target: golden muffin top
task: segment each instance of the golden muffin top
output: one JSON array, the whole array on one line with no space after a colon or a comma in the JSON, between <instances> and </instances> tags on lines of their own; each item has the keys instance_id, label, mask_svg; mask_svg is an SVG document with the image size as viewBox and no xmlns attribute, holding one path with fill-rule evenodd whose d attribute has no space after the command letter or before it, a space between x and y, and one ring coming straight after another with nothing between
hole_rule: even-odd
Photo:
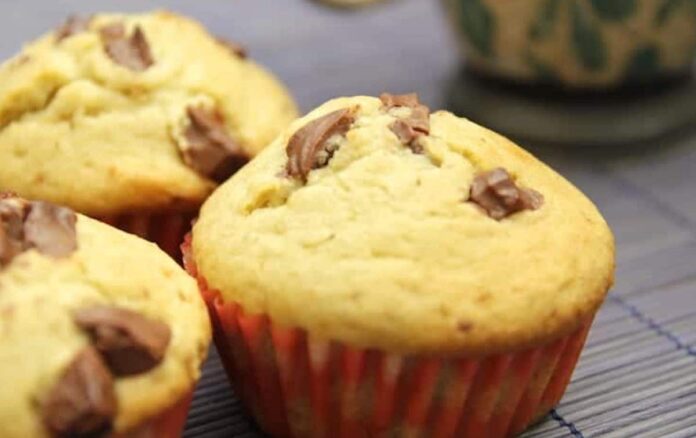
<instances>
[{"instance_id":1,"label":"golden muffin top","mask_svg":"<svg viewBox=\"0 0 696 438\"><path fill-rule=\"evenodd\" d=\"M188 209L200 203L212 189L273 139L296 115L296 106L283 86L271 75L246 57L242 47L211 37L201 25L187 18L168 12L160 11L141 15L100 14L87 18L72 17L60 27L26 46L18 56L0 65L0 190L10 190L31 199L42 199L67 205L87 215L104 216L137 210Z\"/></svg>"},{"instance_id":2,"label":"golden muffin top","mask_svg":"<svg viewBox=\"0 0 696 438\"><path fill-rule=\"evenodd\" d=\"M299 120L207 200L193 231L193 253L200 275L227 300L239 302L248 313L266 313L279 325L306 329L310 335L365 348L378 348L400 353L452 353L483 354L534 345L572 332L596 312L613 280L614 246L611 231L593 204L569 182L510 141L467 120L443 111L432 113L412 95L400 96L383 95L381 99L370 97L353 97L333 99Z\"/></svg>"},{"instance_id":3,"label":"golden muffin top","mask_svg":"<svg viewBox=\"0 0 696 438\"><path fill-rule=\"evenodd\" d=\"M170 407L189 393L198 379L210 339L210 329L206 311L193 280L165 254L152 244L84 216L76 215L69 209L44 202L29 202L13 197L0 197L0 374L4 386L0 394L0 436L7 438L81 436L104 430L129 431Z\"/></svg>"}]
</instances>

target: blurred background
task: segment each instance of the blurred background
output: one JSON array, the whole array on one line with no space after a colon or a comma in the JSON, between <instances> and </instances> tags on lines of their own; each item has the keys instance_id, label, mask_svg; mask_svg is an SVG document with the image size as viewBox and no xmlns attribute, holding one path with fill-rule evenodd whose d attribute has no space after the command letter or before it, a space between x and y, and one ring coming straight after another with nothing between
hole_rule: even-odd
<instances>
[{"instance_id":1,"label":"blurred background","mask_svg":"<svg viewBox=\"0 0 696 438\"><path fill-rule=\"evenodd\" d=\"M696 94L691 73L696 34L696 1L681 0L451 0L447 9L437 0L388 0L368 7L346 10L301 0L158 0L123 1L3 0L0 18L0 56L6 58L16 53L24 42L56 27L68 14L102 11L141 11L163 7L197 18L215 34L246 45L251 57L284 80L304 112L332 97L343 95L416 92L432 109L449 108L515 138L586 192L598 205L616 233L618 252L617 285L599 316L569 390L560 407L526 437L696 437L696 201ZM229 392L214 352L193 408L187 437L245 437L258 436ZM464 73L461 53L465 51L477 74Z\"/></svg>"}]
</instances>

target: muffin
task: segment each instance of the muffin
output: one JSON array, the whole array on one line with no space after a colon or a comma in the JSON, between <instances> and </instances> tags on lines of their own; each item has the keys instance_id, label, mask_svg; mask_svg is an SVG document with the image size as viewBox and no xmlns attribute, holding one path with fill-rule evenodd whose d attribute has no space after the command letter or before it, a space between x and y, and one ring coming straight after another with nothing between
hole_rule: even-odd
<instances>
[{"instance_id":1,"label":"muffin","mask_svg":"<svg viewBox=\"0 0 696 438\"><path fill-rule=\"evenodd\" d=\"M475 70L484 74L524 83L561 84L570 88L593 89L613 88L626 84L645 84L676 76L683 76L690 72L696 51L696 9L693 2L677 0L444 0L448 19L466 53L466 63Z\"/></svg>"},{"instance_id":2,"label":"muffin","mask_svg":"<svg viewBox=\"0 0 696 438\"><path fill-rule=\"evenodd\" d=\"M473 437L502 437L517 433L554 407L565 390L594 316L613 282L614 248L612 233L594 205L575 187L515 144L488 130L444 111L432 113L413 95L384 95L380 97L351 97L332 100L297 121L258 156L222 186L205 202L185 249L185 263L198 280L211 311L216 341L233 384L262 427L274 437L382 436Z\"/></svg>"},{"instance_id":3,"label":"muffin","mask_svg":"<svg viewBox=\"0 0 696 438\"><path fill-rule=\"evenodd\" d=\"M201 25L187 18L161 11L141 15L100 14L90 17L73 17L54 31L27 45L20 54L0 66L0 190L13 191L27 198L58 203L159 243L168 253L175 253L193 215L212 190L270 141L296 117L296 107L283 86L276 79L248 58L242 46L211 37Z\"/></svg>"},{"instance_id":4,"label":"muffin","mask_svg":"<svg viewBox=\"0 0 696 438\"><path fill-rule=\"evenodd\" d=\"M183 428L192 394L210 341L210 328L206 310L194 282L173 260L150 243L62 207L41 201L31 202L5 195L0 201L0 371L3 383L0 399L0 434L3 438L156 437L178 437Z\"/></svg>"}]
</instances>

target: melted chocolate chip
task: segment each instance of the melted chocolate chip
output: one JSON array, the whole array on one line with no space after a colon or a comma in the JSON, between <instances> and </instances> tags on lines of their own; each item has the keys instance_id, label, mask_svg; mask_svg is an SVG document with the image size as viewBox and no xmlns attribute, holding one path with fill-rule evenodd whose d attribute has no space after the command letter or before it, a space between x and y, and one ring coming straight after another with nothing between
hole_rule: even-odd
<instances>
[{"instance_id":1,"label":"melted chocolate chip","mask_svg":"<svg viewBox=\"0 0 696 438\"><path fill-rule=\"evenodd\" d=\"M80 310L75 313L74 318L77 325L89 333L92 338L94 347L102 354L112 372L118 376L125 376L143 373L158 365L162 360L170 341L171 332L168 326L161 322L148 319L135 312L110 306L99 306Z\"/></svg>"},{"instance_id":2,"label":"melted chocolate chip","mask_svg":"<svg viewBox=\"0 0 696 438\"><path fill-rule=\"evenodd\" d=\"M126 29L123 23L113 23L102 27L99 31L102 39L111 40L125 38Z\"/></svg>"},{"instance_id":3,"label":"melted chocolate chip","mask_svg":"<svg viewBox=\"0 0 696 438\"><path fill-rule=\"evenodd\" d=\"M399 107L407 107L411 108L410 116L404 117L400 117L390 125L390 130L399 138L400 142L406 145L416 153L423 153L423 148L419 141L421 137L429 134L430 129L429 118L429 108L419 102L417 95L414 93L403 95L393 95L384 93L379 97L384 106L388 109Z\"/></svg>"},{"instance_id":4,"label":"melted chocolate chip","mask_svg":"<svg viewBox=\"0 0 696 438\"><path fill-rule=\"evenodd\" d=\"M235 42L219 37L218 36L217 42L223 46L231 53L235 56L242 59L246 59L248 55L247 49L241 45Z\"/></svg>"},{"instance_id":5,"label":"melted chocolate chip","mask_svg":"<svg viewBox=\"0 0 696 438\"><path fill-rule=\"evenodd\" d=\"M100 31L102 41L104 45L104 49L108 56L116 63L134 71L143 71L150 67L154 62L147 40L140 26L136 26L133 33L129 38L126 34L125 26L121 23L115 23L104 27Z\"/></svg>"},{"instance_id":6,"label":"melted chocolate chip","mask_svg":"<svg viewBox=\"0 0 696 438\"><path fill-rule=\"evenodd\" d=\"M420 143L419 140L422 136L427 134L415 128L413 123L406 119L398 119L389 126L390 130L394 133L402 144L406 145L415 153L421 153L424 151L423 147Z\"/></svg>"},{"instance_id":7,"label":"melted chocolate chip","mask_svg":"<svg viewBox=\"0 0 696 438\"><path fill-rule=\"evenodd\" d=\"M0 199L0 267L4 266L10 263L12 259L27 249L27 246L24 239L24 222L29 204L16 198L0 198Z\"/></svg>"},{"instance_id":8,"label":"melted chocolate chip","mask_svg":"<svg viewBox=\"0 0 696 438\"><path fill-rule=\"evenodd\" d=\"M506 170L502 168L497 168L490 171L481 173L475 177L471 187L469 201L478 204L493 219L500 220L514 213L524 210L537 210L543 203L543 196L538 191L518 187Z\"/></svg>"},{"instance_id":9,"label":"melted chocolate chip","mask_svg":"<svg viewBox=\"0 0 696 438\"><path fill-rule=\"evenodd\" d=\"M56 41L59 42L74 35L88 30L91 21L91 17L83 17L76 15L70 15L67 19L55 32Z\"/></svg>"},{"instance_id":10,"label":"melted chocolate chip","mask_svg":"<svg viewBox=\"0 0 696 438\"><path fill-rule=\"evenodd\" d=\"M10 263L12 259L23 252L33 248L46 255L59 258L68 256L77 249L76 222L76 215L69 209L44 202L28 202L21 199L3 194L0 198L0 268Z\"/></svg>"},{"instance_id":11,"label":"melted chocolate chip","mask_svg":"<svg viewBox=\"0 0 696 438\"><path fill-rule=\"evenodd\" d=\"M83 438L100 436L109 430L116 412L117 403L114 388L113 378L97 351L92 347L87 347L78 354L68 366L59 379L53 386L42 404L42 415L44 424L54 436L62 438Z\"/></svg>"},{"instance_id":12,"label":"melted chocolate chip","mask_svg":"<svg viewBox=\"0 0 696 438\"><path fill-rule=\"evenodd\" d=\"M305 181L309 172L313 169L325 166L338 148L337 144L328 141L333 135L343 135L347 132L354 120L355 108L345 108L332 112L310 122L295 132L288 142L286 152L288 157L287 172L291 177L298 177Z\"/></svg>"},{"instance_id":13,"label":"melted chocolate chip","mask_svg":"<svg viewBox=\"0 0 696 438\"><path fill-rule=\"evenodd\" d=\"M30 210L24 223L24 230L26 243L44 254L56 257L65 257L77 249L76 227L75 226L77 218L73 210L44 202L32 202Z\"/></svg>"},{"instance_id":14,"label":"melted chocolate chip","mask_svg":"<svg viewBox=\"0 0 696 438\"><path fill-rule=\"evenodd\" d=\"M185 133L187 144L182 151L183 160L187 165L201 174L218 182L223 182L234 173L248 161L248 157L241 147L227 133L222 115L219 111L199 106L188 106L187 113L190 123Z\"/></svg>"},{"instance_id":15,"label":"melted chocolate chip","mask_svg":"<svg viewBox=\"0 0 696 438\"><path fill-rule=\"evenodd\" d=\"M414 107L419 105L419 99L417 94L413 93L398 95L394 95L387 93L383 93L380 95L380 99L385 107L389 108L388 109L396 107Z\"/></svg>"}]
</instances>

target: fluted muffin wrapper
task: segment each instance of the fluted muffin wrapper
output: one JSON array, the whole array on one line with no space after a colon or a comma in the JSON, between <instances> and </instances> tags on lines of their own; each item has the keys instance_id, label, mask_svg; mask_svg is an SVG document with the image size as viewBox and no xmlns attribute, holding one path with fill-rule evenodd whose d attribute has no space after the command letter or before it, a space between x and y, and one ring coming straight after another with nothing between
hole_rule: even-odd
<instances>
[{"instance_id":1,"label":"fluted muffin wrapper","mask_svg":"<svg viewBox=\"0 0 696 438\"><path fill-rule=\"evenodd\" d=\"M112 434L110 438L179 438L183 432L193 396L193 390L192 390L171 407L140 425L134 430L129 431L117 434Z\"/></svg>"},{"instance_id":2,"label":"fluted muffin wrapper","mask_svg":"<svg viewBox=\"0 0 696 438\"><path fill-rule=\"evenodd\" d=\"M401 355L378 350L357 348L338 342L319 339L302 329L279 327L268 315L249 314L237 303L223 301L220 292L208 288L206 280L199 275L189 252L190 238L183 245L185 267L197 280L210 312L214 330L214 339L229 378L235 390L262 428L274 437L455 437L504 437L518 434L553 408L561 399L579 357L592 321L588 319L572 334L534 348L480 357L453 356Z\"/></svg>"},{"instance_id":3,"label":"fluted muffin wrapper","mask_svg":"<svg viewBox=\"0 0 696 438\"><path fill-rule=\"evenodd\" d=\"M129 233L134 234L140 237L157 244L162 250L179 262L181 259L180 245L186 235L190 230L192 220L196 214L189 212L170 212L168 213L132 213L98 218L99 220Z\"/></svg>"}]
</instances>

